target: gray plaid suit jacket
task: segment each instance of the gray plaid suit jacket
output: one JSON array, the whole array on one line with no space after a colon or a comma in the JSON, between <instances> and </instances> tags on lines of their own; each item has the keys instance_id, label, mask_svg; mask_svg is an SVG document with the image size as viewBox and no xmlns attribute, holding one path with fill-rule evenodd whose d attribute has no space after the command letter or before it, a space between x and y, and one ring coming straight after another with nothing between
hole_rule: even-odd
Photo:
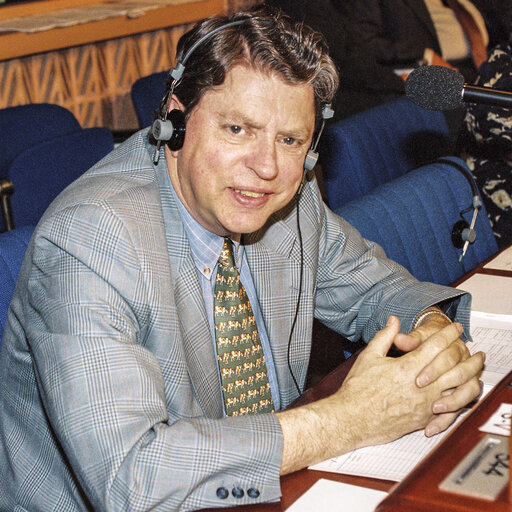
<instances>
[{"instance_id":1,"label":"gray plaid suit jacket","mask_svg":"<svg viewBox=\"0 0 512 512\"><path fill-rule=\"evenodd\" d=\"M0 356L0 511L150 510L184 510L276 500L280 497L279 475L283 435L274 414L224 419L215 353L195 266L171 191L164 157L155 169L144 130L116 149L59 196L42 218L28 248L10 310ZM417 282L402 268L387 259L380 248L362 239L356 231L325 208L314 180L306 185L300 204L304 254L304 271L300 311L292 341L291 366L300 383L304 382L309 356L313 315L353 339L370 339L392 312L400 316L406 330L423 307L458 295L455 290ZM283 407L297 396L286 362L287 343L299 291L300 255L295 216L291 207L275 214L263 230L246 238L246 251L272 347ZM217 488L243 488L244 497L217 498ZM460 321L468 320L468 297L455 301Z\"/></svg>"}]
</instances>

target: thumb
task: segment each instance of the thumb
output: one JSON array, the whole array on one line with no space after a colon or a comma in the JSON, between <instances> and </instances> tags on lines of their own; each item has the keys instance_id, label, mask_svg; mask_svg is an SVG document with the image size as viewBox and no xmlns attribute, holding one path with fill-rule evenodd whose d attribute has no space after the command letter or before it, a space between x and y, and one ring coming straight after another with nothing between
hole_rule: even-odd
<instances>
[{"instance_id":1,"label":"thumb","mask_svg":"<svg viewBox=\"0 0 512 512\"><path fill-rule=\"evenodd\" d=\"M395 343L396 347L403 352L409 352L417 348L421 344L422 340L416 333L412 332L408 334L400 333L396 336Z\"/></svg>"},{"instance_id":2,"label":"thumb","mask_svg":"<svg viewBox=\"0 0 512 512\"><path fill-rule=\"evenodd\" d=\"M398 318L394 316L390 316L388 320L385 328L381 329L369 343L366 349L366 351L372 352L384 357L385 357L393 344L396 336L400 330L400 322Z\"/></svg>"}]
</instances>

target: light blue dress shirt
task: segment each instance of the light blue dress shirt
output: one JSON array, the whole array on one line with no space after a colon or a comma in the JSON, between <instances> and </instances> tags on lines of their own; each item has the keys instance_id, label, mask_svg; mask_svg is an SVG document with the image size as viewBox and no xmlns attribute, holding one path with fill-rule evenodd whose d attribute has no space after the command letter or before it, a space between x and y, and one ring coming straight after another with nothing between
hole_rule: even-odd
<instances>
[{"instance_id":1,"label":"light blue dress shirt","mask_svg":"<svg viewBox=\"0 0 512 512\"><path fill-rule=\"evenodd\" d=\"M217 353L214 324L214 290L217 271L217 264L224 242L224 237L215 234L207 230L196 221L190 214L178 197L169 178L171 190L175 198L186 232L196 266L210 326L215 353ZM273 402L275 410L280 410L280 399L277 378L271 349L266 329L243 244L232 240L234 251L235 262L239 272L241 281L247 293L253 311L265 358Z\"/></svg>"}]
</instances>

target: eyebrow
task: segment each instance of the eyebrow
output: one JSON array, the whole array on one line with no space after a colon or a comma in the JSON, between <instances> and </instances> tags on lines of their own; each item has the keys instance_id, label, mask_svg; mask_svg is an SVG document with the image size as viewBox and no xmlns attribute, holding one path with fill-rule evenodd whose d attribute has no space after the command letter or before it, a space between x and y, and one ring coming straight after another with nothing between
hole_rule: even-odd
<instances>
[{"instance_id":1,"label":"eyebrow","mask_svg":"<svg viewBox=\"0 0 512 512\"><path fill-rule=\"evenodd\" d=\"M256 123L248 117L243 113L237 110L233 110L226 113L220 112L217 113L217 117L222 121L236 124L240 124L244 126L255 129L261 129L263 126L263 124ZM309 131L306 129L303 130L299 128L294 130L293 128L288 130L280 132L282 136L306 140L309 135Z\"/></svg>"},{"instance_id":2,"label":"eyebrow","mask_svg":"<svg viewBox=\"0 0 512 512\"><path fill-rule=\"evenodd\" d=\"M226 113L222 112L218 112L217 116L221 119L221 121L233 123L239 123L248 126L252 128L261 128L263 125L256 123L240 111L234 110Z\"/></svg>"}]
</instances>

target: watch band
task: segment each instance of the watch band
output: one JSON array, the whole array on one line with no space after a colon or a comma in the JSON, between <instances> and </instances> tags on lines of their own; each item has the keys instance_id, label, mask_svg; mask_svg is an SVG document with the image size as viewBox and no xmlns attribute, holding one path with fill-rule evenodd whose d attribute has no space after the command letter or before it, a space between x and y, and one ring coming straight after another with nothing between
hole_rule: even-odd
<instances>
[{"instance_id":1,"label":"watch band","mask_svg":"<svg viewBox=\"0 0 512 512\"><path fill-rule=\"evenodd\" d=\"M426 318L429 316L434 314L439 315L443 317L451 323L452 323L452 321L444 312L439 309L435 308L437 309L428 309L420 313L416 318L413 323L412 328L413 329L417 328L424 320Z\"/></svg>"}]
</instances>

